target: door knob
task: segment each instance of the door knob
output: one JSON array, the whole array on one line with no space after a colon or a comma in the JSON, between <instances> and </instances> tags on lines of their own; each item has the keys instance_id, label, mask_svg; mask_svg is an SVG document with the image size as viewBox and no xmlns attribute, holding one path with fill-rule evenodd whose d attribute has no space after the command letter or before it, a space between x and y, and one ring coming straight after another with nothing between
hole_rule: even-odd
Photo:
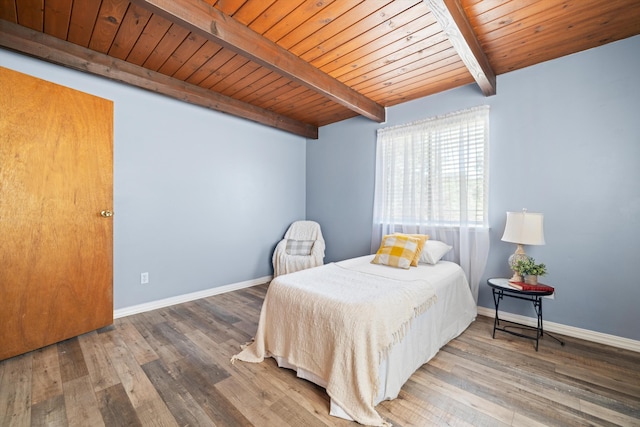
<instances>
[{"instance_id":1,"label":"door knob","mask_svg":"<svg viewBox=\"0 0 640 427\"><path fill-rule=\"evenodd\" d=\"M109 210L104 210L100 212L100 215L105 218L111 217L113 216L113 212Z\"/></svg>"}]
</instances>

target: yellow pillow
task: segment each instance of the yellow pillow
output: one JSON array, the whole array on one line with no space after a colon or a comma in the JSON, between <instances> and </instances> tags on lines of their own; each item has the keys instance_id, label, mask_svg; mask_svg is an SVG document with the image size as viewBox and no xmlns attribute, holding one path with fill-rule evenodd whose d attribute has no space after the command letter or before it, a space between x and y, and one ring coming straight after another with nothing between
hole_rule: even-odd
<instances>
[{"instance_id":1,"label":"yellow pillow","mask_svg":"<svg viewBox=\"0 0 640 427\"><path fill-rule=\"evenodd\" d=\"M407 269L409 269L417 251L419 242L419 239L407 236L389 235L384 236L380 247L371 263Z\"/></svg>"},{"instance_id":2,"label":"yellow pillow","mask_svg":"<svg viewBox=\"0 0 640 427\"><path fill-rule=\"evenodd\" d=\"M418 266L419 260L426 241L429 239L429 235L419 234L410 234L398 233L394 233L394 235L406 236L415 238L419 239L418 248L414 257L411 263L411 266Z\"/></svg>"}]
</instances>

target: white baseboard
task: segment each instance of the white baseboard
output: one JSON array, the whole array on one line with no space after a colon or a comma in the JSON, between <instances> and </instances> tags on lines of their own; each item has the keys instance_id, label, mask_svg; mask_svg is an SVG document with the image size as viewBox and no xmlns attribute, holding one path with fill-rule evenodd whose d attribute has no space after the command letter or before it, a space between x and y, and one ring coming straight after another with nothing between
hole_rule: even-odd
<instances>
[{"instance_id":1,"label":"white baseboard","mask_svg":"<svg viewBox=\"0 0 640 427\"><path fill-rule=\"evenodd\" d=\"M612 346L637 352L640 352L640 341L630 339L607 334L579 328L552 322L544 321L544 330L589 341ZM537 324L537 319L501 311L499 311L500 319L517 322L526 325L535 327ZM495 318L495 309L478 306L478 314L492 318Z\"/></svg>"},{"instance_id":2,"label":"white baseboard","mask_svg":"<svg viewBox=\"0 0 640 427\"><path fill-rule=\"evenodd\" d=\"M206 290L180 295L173 297L132 306L114 310L114 319L149 311L169 306L199 299L228 292L263 284L271 281L272 276L265 276L260 278L228 285L212 288Z\"/></svg>"}]
</instances>

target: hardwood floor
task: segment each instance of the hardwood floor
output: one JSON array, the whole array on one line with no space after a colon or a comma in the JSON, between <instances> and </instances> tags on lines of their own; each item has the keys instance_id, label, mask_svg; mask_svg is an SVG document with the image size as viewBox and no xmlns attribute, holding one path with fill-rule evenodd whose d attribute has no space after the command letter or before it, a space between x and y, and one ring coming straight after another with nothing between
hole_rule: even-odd
<instances>
[{"instance_id":1,"label":"hardwood floor","mask_svg":"<svg viewBox=\"0 0 640 427\"><path fill-rule=\"evenodd\" d=\"M305 426L353 426L358 424L328 416L329 398L321 387L295 377L293 371L278 368L271 358L260 364L242 363L230 364L230 359L255 332L266 284L115 320L113 326L0 362L0 426L7 426ZM566 337L564 348L551 339L541 339L539 352L535 352L531 341L501 333L491 339L492 319L480 316L461 336L451 342L408 380L397 399L377 405L378 412L395 426L584 426L640 426L640 354Z\"/></svg>"}]
</instances>

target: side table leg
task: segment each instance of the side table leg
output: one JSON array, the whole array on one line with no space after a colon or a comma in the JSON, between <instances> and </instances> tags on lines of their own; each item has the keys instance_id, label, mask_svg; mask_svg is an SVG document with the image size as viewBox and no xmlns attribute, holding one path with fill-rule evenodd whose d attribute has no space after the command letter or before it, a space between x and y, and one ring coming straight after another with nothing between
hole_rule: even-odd
<instances>
[{"instance_id":1,"label":"side table leg","mask_svg":"<svg viewBox=\"0 0 640 427\"><path fill-rule=\"evenodd\" d=\"M493 329L492 338L495 339L495 332L499 323L499 314L498 316L499 303L502 298L503 292L498 290L498 291L494 288L492 290L495 308L494 326Z\"/></svg>"},{"instance_id":2,"label":"side table leg","mask_svg":"<svg viewBox=\"0 0 640 427\"><path fill-rule=\"evenodd\" d=\"M538 351L539 338L543 335L542 324L542 301L540 297L536 296L532 301L537 315L536 340L535 350Z\"/></svg>"},{"instance_id":3,"label":"side table leg","mask_svg":"<svg viewBox=\"0 0 640 427\"><path fill-rule=\"evenodd\" d=\"M538 349L538 344L539 338L544 335L543 323L542 310L542 297L537 297L533 302L538 318L537 322L536 341L536 352ZM564 342L549 333L545 334L557 341L563 346L565 345Z\"/></svg>"}]
</instances>

